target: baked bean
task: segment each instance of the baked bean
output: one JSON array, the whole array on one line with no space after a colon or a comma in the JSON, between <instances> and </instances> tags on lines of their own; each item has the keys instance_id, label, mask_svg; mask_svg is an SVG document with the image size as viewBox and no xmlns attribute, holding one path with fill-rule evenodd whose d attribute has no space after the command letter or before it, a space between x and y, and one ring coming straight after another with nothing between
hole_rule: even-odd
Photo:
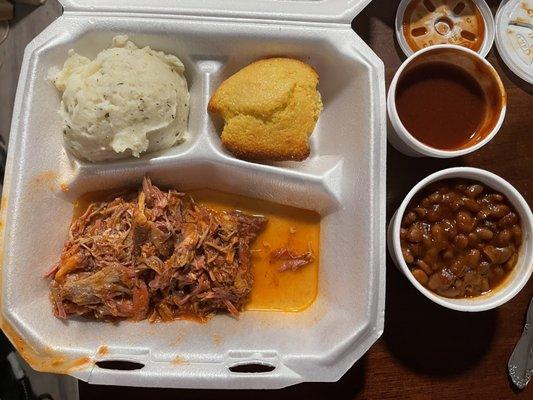
<instances>
[{"instance_id":1,"label":"baked bean","mask_svg":"<svg viewBox=\"0 0 533 400\"><path fill-rule=\"evenodd\" d=\"M438 294L448 297L460 297L480 295L496 287L515 266L519 258L518 251L523 239L523 234L520 224L520 219L513 207L503 195L480 183L466 180L445 180L429 185L408 206L402 220L400 237L403 255L415 278L422 284Z\"/></svg>"},{"instance_id":2,"label":"baked bean","mask_svg":"<svg viewBox=\"0 0 533 400\"><path fill-rule=\"evenodd\" d=\"M509 213L510 209L506 205L502 204L500 204L489 207L490 213L490 217L497 219L499 219L503 217Z\"/></svg>"},{"instance_id":3,"label":"baked bean","mask_svg":"<svg viewBox=\"0 0 533 400\"><path fill-rule=\"evenodd\" d=\"M464 281L465 285L471 288L470 290L475 286L476 286L481 282L482 278L482 277L473 270L469 269L465 272L464 277Z\"/></svg>"},{"instance_id":4,"label":"baked bean","mask_svg":"<svg viewBox=\"0 0 533 400\"><path fill-rule=\"evenodd\" d=\"M513 212L509 212L509 213L499 220L499 226L502 227L507 227L511 226L516 223L518 219L517 214L516 214Z\"/></svg>"},{"instance_id":5,"label":"baked bean","mask_svg":"<svg viewBox=\"0 0 533 400\"><path fill-rule=\"evenodd\" d=\"M453 194L448 192L449 193L444 193L442 196L442 204L447 205L449 206L452 202L454 197Z\"/></svg>"},{"instance_id":6,"label":"baked bean","mask_svg":"<svg viewBox=\"0 0 533 400\"><path fill-rule=\"evenodd\" d=\"M452 250L445 250L442 255L442 259L445 261L450 261L454 258L454 254Z\"/></svg>"},{"instance_id":7,"label":"baked bean","mask_svg":"<svg viewBox=\"0 0 533 400\"><path fill-rule=\"evenodd\" d=\"M464 261L463 259L456 259L452 264L450 268L451 272L456 276L462 276L467 266Z\"/></svg>"},{"instance_id":8,"label":"baked bean","mask_svg":"<svg viewBox=\"0 0 533 400\"><path fill-rule=\"evenodd\" d=\"M486 241L490 241L493 237L494 235L492 231L490 229L482 227L479 227L475 229L475 232L477 236L480 240Z\"/></svg>"},{"instance_id":9,"label":"baked bean","mask_svg":"<svg viewBox=\"0 0 533 400\"><path fill-rule=\"evenodd\" d=\"M442 291L448 289L453 281L453 276L448 270L444 269L439 272L434 273L430 276L427 284L430 289L437 291L437 290Z\"/></svg>"},{"instance_id":10,"label":"baked bean","mask_svg":"<svg viewBox=\"0 0 533 400\"><path fill-rule=\"evenodd\" d=\"M433 239L436 244L441 243L447 240L444 229L438 222L431 227L430 231Z\"/></svg>"},{"instance_id":11,"label":"baked bean","mask_svg":"<svg viewBox=\"0 0 533 400\"><path fill-rule=\"evenodd\" d=\"M433 271L423 260L418 260L416 263L416 265L428 275L430 275L434 272Z\"/></svg>"},{"instance_id":12,"label":"baked bean","mask_svg":"<svg viewBox=\"0 0 533 400\"><path fill-rule=\"evenodd\" d=\"M468 237L468 245L473 248L476 248L479 243L479 239L477 235L473 233L469 233L467 237Z\"/></svg>"},{"instance_id":13,"label":"baked bean","mask_svg":"<svg viewBox=\"0 0 533 400\"><path fill-rule=\"evenodd\" d=\"M436 248L429 248L426 253L423 259L424 262L429 265L433 267L433 266L437 265L436 260L437 262L438 254L438 249Z\"/></svg>"},{"instance_id":14,"label":"baked bean","mask_svg":"<svg viewBox=\"0 0 533 400\"><path fill-rule=\"evenodd\" d=\"M475 219L471 217L471 214L467 211L460 211L456 214L457 228L458 230L463 233L469 233L473 230L475 223Z\"/></svg>"},{"instance_id":15,"label":"baked bean","mask_svg":"<svg viewBox=\"0 0 533 400\"><path fill-rule=\"evenodd\" d=\"M424 233L422 237L422 247L427 250L433 246L433 242L429 234Z\"/></svg>"},{"instance_id":16,"label":"baked bean","mask_svg":"<svg viewBox=\"0 0 533 400\"><path fill-rule=\"evenodd\" d=\"M414 262L414 258L411 253L411 251L407 248L403 248L402 251L403 256L406 263L409 264L413 263Z\"/></svg>"},{"instance_id":17,"label":"baked bean","mask_svg":"<svg viewBox=\"0 0 533 400\"><path fill-rule=\"evenodd\" d=\"M438 204L434 204L428 212L427 215L427 220L430 222L434 222L438 221L442 219L441 206Z\"/></svg>"},{"instance_id":18,"label":"baked bean","mask_svg":"<svg viewBox=\"0 0 533 400\"><path fill-rule=\"evenodd\" d=\"M426 285L428 282L428 276L423 270L415 268L411 271L416 280L423 285Z\"/></svg>"},{"instance_id":19,"label":"baked bean","mask_svg":"<svg viewBox=\"0 0 533 400\"><path fill-rule=\"evenodd\" d=\"M441 285L440 280L438 274L434 273L436 274L432 274L429 278L427 285L431 290L436 291L440 286Z\"/></svg>"},{"instance_id":20,"label":"baked bean","mask_svg":"<svg viewBox=\"0 0 533 400\"><path fill-rule=\"evenodd\" d=\"M457 235L458 233L456 228L455 223L447 219L446 219L442 221L442 223L443 227L449 239L449 240L453 240Z\"/></svg>"},{"instance_id":21,"label":"baked bean","mask_svg":"<svg viewBox=\"0 0 533 400\"><path fill-rule=\"evenodd\" d=\"M497 235L496 236L495 243L499 246L508 246L510 243L512 238L512 234L510 230L509 229L506 229L499 231Z\"/></svg>"},{"instance_id":22,"label":"baked bean","mask_svg":"<svg viewBox=\"0 0 533 400\"><path fill-rule=\"evenodd\" d=\"M497 193L493 193L486 195L486 199L487 198L489 202L496 203L502 202L504 198L502 194Z\"/></svg>"},{"instance_id":23,"label":"baked bean","mask_svg":"<svg viewBox=\"0 0 533 400\"><path fill-rule=\"evenodd\" d=\"M435 192L428 196L428 198L429 202L433 204L437 204L441 202L442 200L442 196L440 193L436 192Z\"/></svg>"},{"instance_id":24,"label":"baked bean","mask_svg":"<svg viewBox=\"0 0 533 400\"><path fill-rule=\"evenodd\" d=\"M503 195L502 195L498 193L489 193L491 194L486 194L480 197L478 201L482 204L494 204L499 203L503 201Z\"/></svg>"},{"instance_id":25,"label":"baked bean","mask_svg":"<svg viewBox=\"0 0 533 400\"><path fill-rule=\"evenodd\" d=\"M425 208L421 207L416 207L414 210L414 211L417 215L420 218L424 218L426 216L427 212L427 210Z\"/></svg>"},{"instance_id":26,"label":"baked bean","mask_svg":"<svg viewBox=\"0 0 533 400\"><path fill-rule=\"evenodd\" d=\"M480 251L476 249L473 249L469 250L465 257L465 261L468 266L473 268L477 266L478 265L480 261L481 255Z\"/></svg>"},{"instance_id":27,"label":"baked bean","mask_svg":"<svg viewBox=\"0 0 533 400\"><path fill-rule=\"evenodd\" d=\"M511 257L513 253L513 249L510 247L497 247L490 245L485 247L483 251L485 256L494 264L503 264Z\"/></svg>"},{"instance_id":28,"label":"baked bean","mask_svg":"<svg viewBox=\"0 0 533 400\"><path fill-rule=\"evenodd\" d=\"M483 261L479 264L479 269L478 267L479 272L483 275L487 275L489 271L490 267L491 264L489 262Z\"/></svg>"},{"instance_id":29,"label":"baked bean","mask_svg":"<svg viewBox=\"0 0 533 400\"><path fill-rule=\"evenodd\" d=\"M409 231L407 236L407 240L414 243L418 243L418 242L422 241L422 239L423 231L417 227L415 226L413 226Z\"/></svg>"},{"instance_id":30,"label":"baked bean","mask_svg":"<svg viewBox=\"0 0 533 400\"><path fill-rule=\"evenodd\" d=\"M460 209L464 204L463 200L461 198L457 197L456 198L455 197L450 205L450 207L452 211L456 211Z\"/></svg>"},{"instance_id":31,"label":"baked bean","mask_svg":"<svg viewBox=\"0 0 533 400\"><path fill-rule=\"evenodd\" d=\"M483 192L483 188L481 185L477 184L473 184L473 185L468 186L467 190L466 188L466 193L468 197L472 198L476 198L477 197Z\"/></svg>"},{"instance_id":32,"label":"baked bean","mask_svg":"<svg viewBox=\"0 0 533 400\"><path fill-rule=\"evenodd\" d=\"M515 266L518 260L518 253L514 252L510 258L504 263L504 269L507 271L511 271Z\"/></svg>"},{"instance_id":33,"label":"baked bean","mask_svg":"<svg viewBox=\"0 0 533 400\"><path fill-rule=\"evenodd\" d=\"M447 231L455 229L455 222L447 218L443 218L445 219L442 219L441 224L444 228Z\"/></svg>"},{"instance_id":34,"label":"baked bean","mask_svg":"<svg viewBox=\"0 0 533 400\"><path fill-rule=\"evenodd\" d=\"M417 218L415 213L413 212L408 212L404 217L402 223L403 226L407 227L417 220Z\"/></svg>"},{"instance_id":35,"label":"baked bean","mask_svg":"<svg viewBox=\"0 0 533 400\"><path fill-rule=\"evenodd\" d=\"M475 199L468 198L464 198L463 200L464 206L467 210L473 213L478 213L481 209L481 205L474 200Z\"/></svg>"},{"instance_id":36,"label":"baked bean","mask_svg":"<svg viewBox=\"0 0 533 400\"><path fill-rule=\"evenodd\" d=\"M462 250L466 248L468 246L469 242L468 238L464 234L460 234L456 236L454 242L456 248L460 250Z\"/></svg>"},{"instance_id":37,"label":"baked bean","mask_svg":"<svg viewBox=\"0 0 533 400\"><path fill-rule=\"evenodd\" d=\"M489 216L490 214L490 210L487 208L483 208L476 214L476 218L479 220L486 220Z\"/></svg>"},{"instance_id":38,"label":"baked bean","mask_svg":"<svg viewBox=\"0 0 533 400\"><path fill-rule=\"evenodd\" d=\"M420 244L418 243L410 243L409 248L411 252L411 253L415 258L419 258L421 256L422 252L422 248Z\"/></svg>"},{"instance_id":39,"label":"baked bean","mask_svg":"<svg viewBox=\"0 0 533 400\"><path fill-rule=\"evenodd\" d=\"M442 268L439 273L441 282L445 285L448 286L449 286L453 283L456 278L451 272L449 269L445 268Z\"/></svg>"},{"instance_id":40,"label":"baked bean","mask_svg":"<svg viewBox=\"0 0 533 400\"><path fill-rule=\"evenodd\" d=\"M522 230L520 226L516 224L512 226L511 231L512 231L514 244L518 246L522 243Z\"/></svg>"}]
</instances>

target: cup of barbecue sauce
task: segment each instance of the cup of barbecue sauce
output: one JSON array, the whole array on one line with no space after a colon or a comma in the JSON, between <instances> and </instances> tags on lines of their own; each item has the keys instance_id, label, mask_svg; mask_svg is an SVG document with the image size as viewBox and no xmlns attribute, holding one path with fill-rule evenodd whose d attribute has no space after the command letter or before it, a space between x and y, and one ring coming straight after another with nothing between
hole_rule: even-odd
<instances>
[{"instance_id":1,"label":"cup of barbecue sauce","mask_svg":"<svg viewBox=\"0 0 533 400\"><path fill-rule=\"evenodd\" d=\"M496 134L502 125L506 110L506 92L499 76L493 67L477 53L469 49L454 45L437 45L420 50L405 60L396 73L389 88L387 103L389 118L392 128L388 130L388 138L391 145L404 154L416 157L427 156L441 158L457 157L475 151L490 141Z\"/></svg>"}]
</instances>

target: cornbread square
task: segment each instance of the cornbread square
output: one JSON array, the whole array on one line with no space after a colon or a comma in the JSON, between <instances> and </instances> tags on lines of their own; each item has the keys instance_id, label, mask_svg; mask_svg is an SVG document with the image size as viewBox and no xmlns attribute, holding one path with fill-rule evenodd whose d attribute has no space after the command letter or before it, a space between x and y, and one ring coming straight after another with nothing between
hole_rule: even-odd
<instances>
[{"instance_id":1,"label":"cornbread square","mask_svg":"<svg viewBox=\"0 0 533 400\"><path fill-rule=\"evenodd\" d=\"M317 89L319 78L313 67L299 60L287 58L271 58L253 62L224 81L210 99L208 110L221 116L225 123L221 136L222 143L231 153L240 158L252 160L270 160L274 161L291 160L303 160L309 156L310 150L308 139L313 131L322 108L321 96Z\"/></svg>"}]
</instances>

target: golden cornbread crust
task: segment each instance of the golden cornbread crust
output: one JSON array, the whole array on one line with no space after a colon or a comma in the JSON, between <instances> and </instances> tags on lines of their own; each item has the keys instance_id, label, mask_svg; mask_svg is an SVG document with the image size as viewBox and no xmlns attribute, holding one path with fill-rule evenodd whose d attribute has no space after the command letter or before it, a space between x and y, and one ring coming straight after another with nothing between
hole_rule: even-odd
<instances>
[{"instance_id":1,"label":"golden cornbread crust","mask_svg":"<svg viewBox=\"0 0 533 400\"><path fill-rule=\"evenodd\" d=\"M210 99L208 110L221 116L225 122L221 138L223 145L237 157L252 160L303 160L309 156L310 150L308 139L313 131L322 108L321 97L316 88L319 80L318 75L312 67L299 60L287 58L270 58L253 62L224 81Z\"/></svg>"}]
</instances>

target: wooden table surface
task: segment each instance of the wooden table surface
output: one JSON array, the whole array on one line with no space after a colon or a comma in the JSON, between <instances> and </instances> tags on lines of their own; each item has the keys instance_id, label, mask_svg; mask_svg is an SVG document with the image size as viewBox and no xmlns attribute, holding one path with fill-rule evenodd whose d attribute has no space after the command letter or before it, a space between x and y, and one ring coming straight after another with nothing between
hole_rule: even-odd
<instances>
[{"instance_id":1,"label":"wooden table surface","mask_svg":"<svg viewBox=\"0 0 533 400\"><path fill-rule=\"evenodd\" d=\"M130 400L152 398L163 399L282 399L303 398L307 400L328 398L333 399L494 399L533 398L533 388L529 387L521 392L514 390L507 377L506 367L509 356L521 333L528 304L533 295L533 280L511 301L495 310L472 314L450 311L434 304L418 293L387 258L387 278L385 330L383 335L365 356L356 363L339 382L303 384L277 391L234 391L149 389L97 386L80 383L80 399L108 399L126 398ZM500 74L508 93L508 110L502 129L490 143L471 155L449 160L423 159L410 158L402 155L389 146L387 158L387 214L389 218L410 188L422 178L435 171L452 166L472 166L487 169L505 178L517 188L531 205L533 201L533 86L529 86L514 76L506 67L494 47L487 58ZM55 0L49 0L43 8L34 10L23 8L23 18L19 18L6 43L0 46L0 56L5 65L0 71L0 132L5 135L24 45L61 12ZM401 62L405 59L394 37L394 17L398 1L374 0L353 22L352 27L371 47L385 63L387 86ZM488 0L494 13L498 4L497 0Z\"/></svg>"}]
</instances>

